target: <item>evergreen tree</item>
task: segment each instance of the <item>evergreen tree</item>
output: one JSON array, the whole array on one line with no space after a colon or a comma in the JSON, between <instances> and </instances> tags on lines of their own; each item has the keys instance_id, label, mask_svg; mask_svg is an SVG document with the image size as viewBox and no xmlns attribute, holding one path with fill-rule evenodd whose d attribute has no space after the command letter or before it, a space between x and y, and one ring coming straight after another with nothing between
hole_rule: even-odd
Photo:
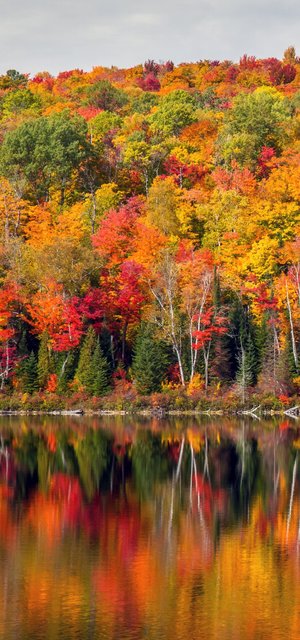
<instances>
[{"instance_id":1,"label":"evergreen tree","mask_svg":"<svg viewBox=\"0 0 300 640\"><path fill-rule=\"evenodd\" d=\"M245 348L241 342L237 374L236 375L236 382L244 405L247 394L248 387L253 385L253 375L251 358L251 354Z\"/></svg>"},{"instance_id":2,"label":"evergreen tree","mask_svg":"<svg viewBox=\"0 0 300 640\"><path fill-rule=\"evenodd\" d=\"M82 345L80 352L78 365L77 370L75 375L75 379L79 385L83 387L87 393L93 393L94 375L92 360L96 345L96 335L92 326L90 326L84 339Z\"/></svg>"},{"instance_id":3,"label":"evergreen tree","mask_svg":"<svg viewBox=\"0 0 300 640\"><path fill-rule=\"evenodd\" d=\"M103 354L100 344L99 337L94 351L92 359L92 366L93 376L92 391L94 396L100 396L105 394L108 390L108 366L107 361Z\"/></svg>"},{"instance_id":4,"label":"evergreen tree","mask_svg":"<svg viewBox=\"0 0 300 640\"><path fill-rule=\"evenodd\" d=\"M143 325L137 338L134 349L132 369L133 375L135 379L138 392L142 394L150 394L160 390L162 381L165 374L168 361L166 346L163 342L155 338L152 327L148 325Z\"/></svg>"},{"instance_id":5,"label":"evergreen tree","mask_svg":"<svg viewBox=\"0 0 300 640\"><path fill-rule=\"evenodd\" d=\"M37 369L37 375L38 383L40 388L44 388L46 384L50 374L52 371L52 359L50 353L48 344L49 338L47 332L44 332L41 337L38 354Z\"/></svg>"},{"instance_id":6,"label":"evergreen tree","mask_svg":"<svg viewBox=\"0 0 300 640\"><path fill-rule=\"evenodd\" d=\"M23 390L31 394L38 389L38 376L37 359L33 351L31 351L30 355L25 361L22 368L22 380Z\"/></svg>"},{"instance_id":7,"label":"evergreen tree","mask_svg":"<svg viewBox=\"0 0 300 640\"><path fill-rule=\"evenodd\" d=\"M65 393L68 389L68 383L72 381L76 370L76 366L78 361L78 350L73 350L68 352L62 352L55 354L55 367L58 379L58 391L61 393Z\"/></svg>"}]
</instances>

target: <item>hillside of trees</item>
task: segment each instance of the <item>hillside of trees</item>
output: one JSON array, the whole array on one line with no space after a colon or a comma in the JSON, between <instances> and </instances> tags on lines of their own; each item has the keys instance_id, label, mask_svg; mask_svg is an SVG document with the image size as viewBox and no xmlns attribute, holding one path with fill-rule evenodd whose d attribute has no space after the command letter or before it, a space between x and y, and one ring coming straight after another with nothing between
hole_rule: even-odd
<instances>
[{"instance_id":1,"label":"hillside of trees","mask_svg":"<svg viewBox=\"0 0 300 640\"><path fill-rule=\"evenodd\" d=\"M151 60L130 69L95 67L90 73L77 69L60 73L54 78L47 71L31 77L10 69L0 80L0 408L53 405L91 402L90 406L103 407L108 397L120 407L125 398L132 403L149 396L158 404L171 397L179 408L185 399L246 403L253 398L272 398L283 405L300 392L300 59L291 45L281 59L258 59L244 54L238 63L205 60L176 66L170 61L161 64Z\"/></svg>"}]
</instances>

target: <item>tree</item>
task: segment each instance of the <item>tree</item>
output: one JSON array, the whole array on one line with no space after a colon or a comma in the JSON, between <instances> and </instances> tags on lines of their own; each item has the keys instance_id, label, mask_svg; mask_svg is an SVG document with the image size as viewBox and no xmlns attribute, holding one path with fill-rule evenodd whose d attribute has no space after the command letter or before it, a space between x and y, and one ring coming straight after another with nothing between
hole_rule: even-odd
<instances>
[{"instance_id":1,"label":"tree","mask_svg":"<svg viewBox=\"0 0 300 640\"><path fill-rule=\"evenodd\" d=\"M149 118L151 128L155 134L166 136L178 135L183 127L187 126L196 121L196 101L192 95L183 90L175 90L162 98L156 110Z\"/></svg>"},{"instance_id":2,"label":"tree","mask_svg":"<svg viewBox=\"0 0 300 640\"><path fill-rule=\"evenodd\" d=\"M49 344L56 352L68 351L77 347L83 332L82 321L78 308L78 299L74 297L69 299L65 295L62 286L51 280L48 284L46 291L39 291L31 297L31 302L27 302L26 307L29 316L28 321L32 325L34 334L41 335L46 332L49 340Z\"/></svg>"},{"instance_id":3,"label":"tree","mask_svg":"<svg viewBox=\"0 0 300 640\"><path fill-rule=\"evenodd\" d=\"M219 145L222 157L229 166L234 159L240 165L255 169L259 154L264 146L271 147L280 152L287 137L287 132L285 126L289 121L291 113L279 92L272 88L261 87L257 89L252 93L241 93L235 98L233 107L226 119L224 127L219 140Z\"/></svg>"},{"instance_id":4,"label":"tree","mask_svg":"<svg viewBox=\"0 0 300 640\"><path fill-rule=\"evenodd\" d=\"M14 371L15 366L17 359L16 347L15 343L16 329L14 318L18 304L19 294L15 285L7 285L0 289L0 386L2 390L5 384L9 379Z\"/></svg>"},{"instance_id":5,"label":"tree","mask_svg":"<svg viewBox=\"0 0 300 640\"><path fill-rule=\"evenodd\" d=\"M176 236L180 231L180 224L177 215L178 203L180 192L172 177L168 177L164 179L157 177L150 188L147 203L147 219L150 224L156 227L165 234Z\"/></svg>"},{"instance_id":6,"label":"tree","mask_svg":"<svg viewBox=\"0 0 300 640\"><path fill-rule=\"evenodd\" d=\"M26 359L22 367L22 385L24 392L32 393L38 390L38 373L37 358L32 350L30 354Z\"/></svg>"},{"instance_id":7,"label":"tree","mask_svg":"<svg viewBox=\"0 0 300 640\"><path fill-rule=\"evenodd\" d=\"M185 377L183 357L182 340L184 333L184 318L180 308L179 275L179 267L176 261L174 249L166 248L159 257L155 269L148 281L154 304L153 313L153 318L160 330L162 336L172 347L176 356L178 364L181 384L185 387Z\"/></svg>"},{"instance_id":8,"label":"tree","mask_svg":"<svg viewBox=\"0 0 300 640\"><path fill-rule=\"evenodd\" d=\"M160 391L162 382L165 375L168 361L166 345L155 335L154 327L148 324L143 324L140 330L135 343L133 351L133 357L132 370L138 392L142 394L149 394Z\"/></svg>"},{"instance_id":9,"label":"tree","mask_svg":"<svg viewBox=\"0 0 300 640\"><path fill-rule=\"evenodd\" d=\"M94 377L92 385L92 392L94 396L101 396L106 394L109 388L108 379L108 366L107 361L103 354L101 347L99 338L98 337L92 358L92 369L94 373Z\"/></svg>"},{"instance_id":10,"label":"tree","mask_svg":"<svg viewBox=\"0 0 300 640\"><path fill-rule=\"evenodd\" d=\"M79 116L71 115L67 109L62 112L46 117L42 117L23 123L16 129L6 134L0 152L0 168L2 173L13 183L17 185L25 181L27 196L36 202L49 200L51 189L58 189L60 193L60 203L64 204L66 190L75 177L78 177L82 166L92 153L92 149L87 139L87 126L85 120Z\"/></svg>"},{"instance_id":11,"label":"tree","mask_svg":"<svg viewBox=\"0 0 300 640\"><path fill-rule=\"evenodd\" d=\"M41 336L38 353L37 368L37 376L39 387L43 390L46 386L50 375L53 371L53 361L51 356L51 352L49 348L49 337L46 331L44 331Z\"/></svg>"},{"instance_id":12,"label":"tree","mask_svg":"<svg viewBox=\"0 0 300 640\"><path fill-rule=\"evenodd\" d=\"M89 87L88 92L88 99L87 97L88 104L103 110L108 111L115 111L121 108L128 102L128 98L125 92L115 87L107 80L102 80L95 83Z\"/></svg>"},{"instance_id":13,"label":"tree","mask_svg":"<svg viewBox=\"0 0 300 640\"><path fill-rule=\"evenodd\" d=\"M238 367L236 377L237 388L241 394L243 404L245 404L247 393L248 387L254 385L253 368L253 363L252 354L249 349L249 344L247 350L241 341L238 362Z\"/></svg>"},{"instance_id":14,"label":"tree","mask_svg":"<svg viewBox=\"0 0 300 640\"><path fill-rule=\"evenodd\" d=\"M97 343L96 335L92 326L90 326L84 339L80 351L78 366L75 375L75 382L88 393L93 394L95 378L95 370L93 364L93 357Z\"/></svg>"}]
</instances>

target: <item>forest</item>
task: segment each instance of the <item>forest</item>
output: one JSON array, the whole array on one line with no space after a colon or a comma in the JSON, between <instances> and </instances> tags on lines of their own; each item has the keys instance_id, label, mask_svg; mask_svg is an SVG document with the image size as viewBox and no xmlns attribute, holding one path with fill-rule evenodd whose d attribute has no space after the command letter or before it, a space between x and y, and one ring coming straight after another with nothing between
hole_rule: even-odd
<instances>
[{"instance_id":1,"label":"forest","mask_svg":"<svg viewBox=\"0 0 300 640\"><path fill-rule=\"evenodd\" d=\"M205 60L177 65L151 60L130 69L95 67L89 72L78 69L60 72L56 77L45 71L33 76L9 69L0 81L0 409L48 409L82 407L93 409L119 409L148 406L172 409L243 406L256 403L273 408L296 404L300 389L300 59L291 45L280 60L243 55L238 62Z\"/></svg>"}]
</instances>

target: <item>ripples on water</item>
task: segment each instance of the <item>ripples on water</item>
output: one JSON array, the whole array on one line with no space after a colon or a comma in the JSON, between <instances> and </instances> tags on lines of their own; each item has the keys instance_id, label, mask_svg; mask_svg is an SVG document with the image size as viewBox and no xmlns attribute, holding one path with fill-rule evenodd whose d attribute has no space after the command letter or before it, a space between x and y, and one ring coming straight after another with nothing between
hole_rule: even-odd
<instances>
[{"instance_id":1,"label":"ripples on water","mask_svg":"<svg viewBox=\"0 0 300 640\"><path fill-rule=\"evenodd\" d=\"M135 422L131 419L46 419L0 419L0 638L4 640L270 640L300 640L300 494L298 452L300 442L297 424L253 422L176 420Z\"/></svg>"}]
</instances>

